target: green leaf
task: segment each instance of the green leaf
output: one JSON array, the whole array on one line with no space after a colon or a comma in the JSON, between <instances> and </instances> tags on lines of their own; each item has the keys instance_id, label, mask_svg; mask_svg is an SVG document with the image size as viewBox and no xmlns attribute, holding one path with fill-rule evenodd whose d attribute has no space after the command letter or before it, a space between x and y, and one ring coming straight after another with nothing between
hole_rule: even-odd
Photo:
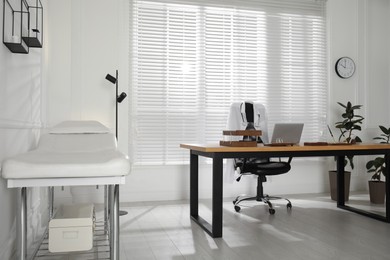
<instances>
[{"instance_id":1,"label":"green leaf","mask_svg":"<svg viewBox=\"0 0 390 260\"><path fill-rule=\"evenodd\" d=\"M362 123L362 122L364 118L358 118L360 119L352 120L352 122L357 123ZM355 117L356 117L356 116L355 115Z\"/></svg>"},{"instance_id":2,"label":"green leaf","mask_svg":"<svg viewBox=\"0 0 390 260\"><path fill-rule=\"evenodd\" d=\"M344 160L344 167L348 165L348 160L346 159ZM351 166L352 167L352 166ZM353 168L352 168L353 169Z\"/></svg>"},{"instance_id":3,"label":"green leaf","mask_svg":"<svg viewBox=\"0 0 390 260\"><path fill-rule=\"evenodd\" d=\"M346 156L349 161L351 168L354 169L353 157L355 156L349 156L351 155L347 156Z\"/></svg>"},{"instance_id":4,"label":"green leaf","mask_svg":"<svg viewBox=\"0 0 390 260\"><path fill-rule=\"evenodd\" d=\"M345 108L347 108L345 105L339 102L337 102L339 105Z\"/></svg>"},{"instance_id":5,"label":"green leaf","mask_svg":"<svg viewBox=\"0 0 390 260\"><path fill-rule=\"evenodd\" d=\"M366 169L371 169L374 165L374 160L371 160L367 162L366 165Z\"/></svg>"},{"instance_id":6,"label":"green leaf","mask_svg":"<svg viewBox=\"0 0 390 260\"><path fill-rule=\"evenodd\" d=\"M379 168L381 166L385 163L385 161L383 157L376 157L374 161L376 168Z\"/></svg>"},{"instance_id":7,"label":"green leaf","mask_svg":"<svg viewBox=\"0 0 390 260\"><path fill-rule=\"evenodd\" d=\"M348 130L349 130L354 126L352 122L349 122L345 124L345 128Z\"/></svg>"},{"instance_id":8,"label":"green leaf","mask_svg":"<svg viewBox=\"0 0 390 260\"><path fill-rule=\"evenodd\" d=\"M355 105L354 107L353 105L351 109L356 110L354 109L359 109L363 106L361 105Z\"/></svg>"},{"instance_id":9,"label":"green leaf","mask_svg":"<svg viewBox=\"0 0 390 260\"><path fill-rule=\"evenodd\" d=\"M380 125L379 127L385 135L389 135L390 133L390 131L386 128L385 127Z\"/></svg>"}]
</instances>

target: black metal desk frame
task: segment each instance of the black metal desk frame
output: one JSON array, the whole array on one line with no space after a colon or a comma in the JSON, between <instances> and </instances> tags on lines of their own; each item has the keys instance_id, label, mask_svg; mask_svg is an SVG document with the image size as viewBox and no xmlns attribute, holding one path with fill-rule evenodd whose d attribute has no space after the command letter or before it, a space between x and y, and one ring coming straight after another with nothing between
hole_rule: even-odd
<instances>
[{"instance_id":1,"label":"black metal desk frame","mask_svg":"<svg viewBox=\"0 0 390 260\"><path fill-rule=\"evenodd\" d=\"M190 213L191 219L201 226L211 237L215 238L222 237L223 219L223 159L230 158L243 158L266 157L324 157L335 156L337 159L337 190L338 194L337 207L346 210L385 222L390 223L390 181L386 181L386 212L385 216L380 215L369 211L365 211L351 206L345 205L344 192L344 161L346 156L353 155L384 155L386 165L390 165L390 149L342 150L343 149L326 150L321 150L320 146L317 150L313 150L307 151L303 150L299 151L286 151L281 149L280 151L267 151L264 149L260 151L246 152L235 151L233 152L206 152L190 149ZM212 159L212 219L210 224L199 215L199 180L199 156L207 157ZM386 167L386 176L389 176L390 167Z\"/></svg>"}]
</instances>

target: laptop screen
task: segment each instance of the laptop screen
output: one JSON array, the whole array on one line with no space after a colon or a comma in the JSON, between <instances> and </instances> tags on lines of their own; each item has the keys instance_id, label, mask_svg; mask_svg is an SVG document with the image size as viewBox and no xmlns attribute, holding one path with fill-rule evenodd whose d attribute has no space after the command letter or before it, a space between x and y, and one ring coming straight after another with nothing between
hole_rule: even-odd
<instances>
[{"instance_id":1,"label":"laptop screen","mask_svg":"<svg viewBox=\"0 0 390 260\"><path fill-rule=\"evenodd\" d=\"M271 143L283 142L284 143L293 143L295 144L300 142L304 124L302 123L276 123L274 127Z\"/></svg>"}]
</instances>

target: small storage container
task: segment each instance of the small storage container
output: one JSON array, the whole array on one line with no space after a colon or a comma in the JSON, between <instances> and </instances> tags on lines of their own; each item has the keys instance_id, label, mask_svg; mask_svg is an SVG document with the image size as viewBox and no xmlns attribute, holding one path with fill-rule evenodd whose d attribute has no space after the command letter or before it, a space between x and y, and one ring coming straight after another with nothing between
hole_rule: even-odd
<instances>
[{"instance_id":1,"label":"small storage container","mask_svg":"<svg viewBox=\"0 0 390 260\"><path fill-rule=\"evenodd\" d=\"M93 245L93 235L95 218L94 205L92 204L80 204L76 205L64 205L60 207L54 218L49 221L49 237L48 248L51 253L63 252L84 251L92 249Z\"/></svg>"}]
</instances>

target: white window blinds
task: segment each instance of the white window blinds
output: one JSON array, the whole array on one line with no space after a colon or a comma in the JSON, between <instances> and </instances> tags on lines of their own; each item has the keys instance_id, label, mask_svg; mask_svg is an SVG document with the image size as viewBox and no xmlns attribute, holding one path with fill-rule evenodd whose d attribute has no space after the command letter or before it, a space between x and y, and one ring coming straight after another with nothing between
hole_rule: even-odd
<instances>
[{"instance_id":1,"label":"white window blinds","mask_svg":"<svg viewBox=\"0 0 390 260\"><path fill-rule=\"evenodd\" d=\"M221 1L180 0L164 1L134 0L132 7L132 51L131 55L132 73L132 99L130 136L132 160L136 164L176 164L188 161L188 151L179 148L179 143L215 143L222 139L222 131L225 127L230 104L239 101L260 101L267 107L270 131L275 122L305 122L302 140L317 140L326 127L327 97L327 66L325 4L325 0L259 0Z\"/></svg>"}]
</instances>

